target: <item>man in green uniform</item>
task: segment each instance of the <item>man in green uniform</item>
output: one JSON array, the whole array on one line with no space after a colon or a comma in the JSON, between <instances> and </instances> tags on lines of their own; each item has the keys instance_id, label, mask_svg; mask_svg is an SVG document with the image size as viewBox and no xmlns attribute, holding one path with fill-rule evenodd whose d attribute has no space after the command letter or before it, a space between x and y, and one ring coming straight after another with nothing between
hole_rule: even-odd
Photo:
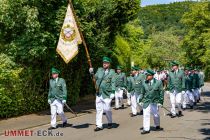
<instances>
[{"instance_id":1,"label":"man in green uniform","mask_svg":"<svg viewBox=\"0 0 210 140\"><path fill-rule=\"evenodd\" d=\"M190 72L190 68L186 67L185 70L185 90L186 88L185 93L183 96L183 109L186 109L187 107L188 102L189 104L191 109L193 109L194 101L195 103L193 92L192 93L193 83L192 85L193 78Z\"/></svg>"},{"instance_id":2,"label":"man in green uniform","mask_svg":"<svg viewBox=\"0 0 210 140\"><path fill-rule=\"evenodd\" d=\"M118 110L121 106L122 110L124 108L123 99L123 92L126 88L126 83L127 81L125 73L123 73L121 69L123 68L121 66L117 66L116 70L115 81L115 109Z\"/></svg>"},{"instance_id":3,"label":"man in green uniform","mask_svg":"<svg viewBox=\"0 0 210 140\"><path fill-rule=\"evenodd\" d=\"M200 97L202 92L202 88L204 85L204 80L205 76L203 72L203 70L202 72L199 66L198 68L199 82L200 88L199 89Z\"/></svg>"},{"instance_id":4,"label":"man in green uniform","mask_svg":"<svg viewBox=\"0 0 210 140\"><path fill-rule=\"evenodd\" d=\"M60 115L63 123L62 125L64 128L67 124L67 120L64 114L63 107L66 102L67 98L67 93L65 80L63 78L59 78L60 71L58 69L54 68L51 69L52 77L54 79L50 79L49 83L49 87L48 102L50 104L51 110L51 128L49 129L56 129L56 118L57 112Z\"/></svg>"},{"instance_id":5,"label":"man in green uniform","mask_svg":"<svg viewBox=\"0 0 210 140\"><path fill-rule=\"evenodd\" d=\"M131 82L132 76L132 72L130 72L129 76L127 78L127 90L126 88L127 92L127 105L130 106L131 104L131 92L130 94L131 90Z\"/></svg>"},{"instance_id":6,"label":"man in green uniform","mask_svg":"<svg viewBox=\"0 0 210 140\"><path fill-rule=\"evenodd\" d=\"M115 71L112 69L110 69L110 65L111 59L107 57L103 57L103 68L98 68L98 69L95 75L96 81L96 85L98 90L96 96L96 127L95 131L98 131L103 130L103 125L102 120L103 112L105 112L108 122L108 129L111 129L112 127L112 115L111 106L111 102L114 97L115 89L115 80L114 75L115 77ZM94 75L93 67L89 69L90 74Z\"/></svg>"},{"instance_id":7,"label":"man in green uniform","mask_svg":"<svg viewBox=\"0 0 210 140\"><path fill-rule=\"evenodd\" d=\"M132 67L132 72L133 78L132 76L130 84L129 87L130 85L130 90L129 90L131 94L131 111L132 109L131 117L133 117L137 115L137 105L138 107L137 100L138 98L142 98L142 94L140 93L141 91L143 81L144 83L145 77L143 74L139 74L139 68L137 66L133 66L135 67ZM141 109L140 114L142 114L143 113Z\"/></svg>"},{"instance_id":8,"label":"man in green uniform","mask_svg":"<svg viewBox=\"0 0 210 140\"><path fill-rule=\"evenodd\" d=\"M143 104L143 130L141 133L141 134L145 134L150 133L150 114L152 113L153 115L155 127L157 131L162 130L164 129L162 128L160 128L160 121L159 110L159 106L163 106L164 96L163 86L161 81L154 78L154 76L155 72L151 70L147 70L146 72L147 78L146 76L146 81L143 82L141 90L141 94L143 95L143 98L138 101L141 104Z\"/></svg>"},{"instance_id":9,"label":"man in green uniform","mask_svg":"<svg viewBox=\"0 0 210 140\"><path fill-rule=\"evenodd\" d=\"M176 112L175 107L177 103L178 109L178 117L183 116L181 107L182 101L182 96L185 92L185 80L184 73L180 68L179 70L179 65L176 61L172 61L171 63L172 69L173 70L169 72L168 79L168 87L170 94L170 101L172 106L171 111L171 118L177 117L176 116Z\"/></svg>"},{"instance_id":10,"label":"man in green uniform","mask_svg":"<svg viewBox=\"0 0 210 140\"><path fill-rule=\"evenodd\" d=\"M196 66L192 72L193 78L193 91L195 98L195 105L197 101L198 103L200 99L199 87L200 89L200 80L198 72Z\"/></svg>"}]
</instances>

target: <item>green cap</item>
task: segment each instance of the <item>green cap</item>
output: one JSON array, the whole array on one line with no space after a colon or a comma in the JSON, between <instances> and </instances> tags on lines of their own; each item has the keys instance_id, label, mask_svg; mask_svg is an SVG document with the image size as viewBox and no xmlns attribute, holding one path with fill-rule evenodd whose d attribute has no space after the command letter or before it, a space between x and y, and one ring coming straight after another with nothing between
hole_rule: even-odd
<instances>
[{"instance_id":1,"label":"green cap","mask_svg":"<svg viewBox=\"0 0 210 140\"><path fill-rule=\"evenodd\" d=\"M57 69L53 67L52 69L51 67L51 73L54 74L60 74L60 71Z\"/></svg>"},{"instance_id":2,"label":"green cap","mask_svg":"<svg viewBox=\"0 0 210 140\"><path fill-rule=\"evenodd\" d=\"M147 76L152 75L154 75L156 73L152 70L146 70L146 74Z\"/></svg>"},{"instance_id":3,"label":"green cap","mask_svg":"<svg viewBox=\"0 0 210 140\"><path fill-rule=\"evenodd\" d=\"M122 68L123 67L119 65L115 68L118 70L121 70Z\"/></svg>"},{"instance_id":4,"label":"green cap","mask_svg":"<svg viewBox=\"0 0 210 140\"><path fill-rule=\"evenodd\" d=\"M103 56L103 62L106 62L111 63L111 59L110 58L105 56L104 58Z\"/></svg>"},{"instance_id":5,"label":"green cap","mask_svg":"<svg viewBox=\"0 0 210 140\"><path fill-rule=\"evenodd\" d=\"M172 61L171 64L171 66L179 66L179 63L175 61Z\"/></svg>"},{"instance_id":6,"label":"green cap","mask_svg":"<svg viewBox=\"0 0 210 140\"><path fill-rule=\"evenodd\" d=\"M157 70L157 72L161 72L163 70Z\"/></svg>"},{"instance_id":7,"label":"green cap","mask_svg":"<svg viewBox=\"0 0 210 140\"><path fill-rule=\"evenodd\" d=\"M139 67L138 66L134 66L130 69L138 71L139 69Z\"/></svg>"}]
</instances>

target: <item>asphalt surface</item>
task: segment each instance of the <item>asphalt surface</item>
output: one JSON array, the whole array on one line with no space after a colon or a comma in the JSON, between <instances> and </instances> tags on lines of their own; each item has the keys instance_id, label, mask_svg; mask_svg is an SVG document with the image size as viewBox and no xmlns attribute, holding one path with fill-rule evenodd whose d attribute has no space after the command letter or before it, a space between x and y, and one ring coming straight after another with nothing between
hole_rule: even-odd
<instances>
[{"instance_id":1,"label":"asphalt surface","mask_svg":"<svg viewBox=\"0 0 210 140\"><path fill-rule=\"evenodd\" d=\"M80 115L80 116L68 119L68 126L65 128L61 128L61 122L58 123L59 128L52 131L48 131L50 115L46 115L43 117L48 118L48 123L41 125L37 119L38 126L34 126L27 129L20 135L29 135L27 136L13 136L9 133L12 129L14 134L14 130L18 131L15 127L13 119L13 127L7 128L0 123L0 129L4 130L0 137L1 140L13 140L11 139L23 140L27 139L33 140L40 139L44 140L46 139L79 140L106 140L110 139L115 140L140 140L138 139L147 140L210 140L210 84L206 82L202 95L201 102L192 110L186 110L183 112L184 116L171 119L167 114L168 112L162 108L160 110L161 122L161 126L165 129L162 131L154 131L153 124L153 120L151 116L151 132L146 135L141 135L140 127L142 127L143 119L141 115L134 117L130 117L129 114L131 111L130 107L120 110L113 110L113 116L114 128L110 129L107 129L107 121L105 115L103 118L104 125L104 129L98 132L94 132L95 124L95 113L94 108L87 110ZM165 99L164 106L170 110L169 96L165 94ZM21 123L30 123L30 119ZM5 120L4 125L7 124ZM33 117L30 118L33 120ZM9 119L8 122L9 125Z\"/></svg>"}]
</instances>

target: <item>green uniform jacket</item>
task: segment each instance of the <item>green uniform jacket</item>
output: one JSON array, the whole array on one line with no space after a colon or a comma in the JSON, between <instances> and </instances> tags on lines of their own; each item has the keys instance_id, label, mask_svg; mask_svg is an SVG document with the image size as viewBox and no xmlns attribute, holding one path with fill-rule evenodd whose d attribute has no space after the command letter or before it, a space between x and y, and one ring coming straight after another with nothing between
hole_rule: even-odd
<instances>
[{"instance_id":1,"label":"green uniform jacket","mask_svg":"<svg viewBox=\"0 0 210 140\"><path fill-rule=\"evenodd\" d=\"M146 77L142 74L138 74L137 76L133 76L131 79L131 94L137 93L139 96L141 93L142 83L144 82L145 78Z\"/></svg>"},{"instance_id":2,"label":"green uniform jacket","mask_svg":"<svg viewBox=\"0 0 210 140\"><path fill-rule=\"evenodd\" d=\"M120 89L126 88L127 84L127 81L125 73L118 73L120 74L116 73L115 78L115 90Z\"/></svg>"},{"instance_id":3,"label":"green uniform jacket","mask_svg":"<svg viewBox=\"0 0 210 140\"><path fill-rule=\"evenodd\" d=\"M170 92L174 92L175 89L179 94L181 91L185 91L185 78L184 74L185 75L183 71L179 69L176 75L175 73L171 71L170 73L169 71L168 80L168 89Z\"/></svg>"},{"instance_id":4,"label":"green uniform jacket","mask_svg":"<svg viewBox=\"0 0 210 140\"><path fill-rule=\"evenodd\" d=\"M150 105L148 104L154 103L158 104L159 103L163 105L164 97L164 92L162 82L163 81L157 80L154 78L153 79L153 83L150 85L148 81L143 82L142 87L141 93L143 96L143 98L139 100L139 102L143 102L143 108L146 108Z\"/></svg>"},{"instance_id":5,"label":"green uniform jacket","mask_svg":"<svg viewBox=\"0 0 210 140\"><path fill-rule=\"evenodd\" d=\"M192 91L193 87L193 78L191 74L189 75L185 75L185 86L186 90L188 90Z\"/></svg>"},{"instance_id":6,"label":"green uniform jacket","mask_svg":"<svg viewBox=\"0 0 210 140\"><path fill-rule=\"evenodd\" d=\"M199 75L195 73L193 75L193 89L200 88Z\"/></svg>"},{"instance_id":7,"label":"green uniform jacket","mask_svg":"<svg viewBox=\"0 0 210 140\"><path fill-rule=\"evenodd\" d=\"M67 94L66 83L64 79L62 78L58 78L57 82L57 84L55 79L50 79L49 84L49 88L48 99L52 100L50 101L52 102L56 99L57 99L61 101L63 100L67 100Z\"/></svg>"},{"instance_id":8,"label":"green uniform jacket","mask_svg":"<svg viewBox=\"0 0 210 140\"><path fill-rule=\"evenodd\" d=\"M204 75L201 71L198 75L199 77L199 81L200 87L204 86Z\"/></svg>"},{"instance_id":9,"label":"green uniform jacket","mask_svg":"<svg viewBox=\"0 0 210 140\"><path fill-rule=\"evenodd\" d=\"M130 93L132 90L132 81L131 81L133 77L132 76L128 76L130 77L127 77L127 91Z\"/></svg>"},{"instance_id":10,"label":"green uniform jacket","mask_svg":"<svg viewBox=\"0 0 210 140\"><path fill-rule=\"evenodd\" d=\"M95 75L96 80L96 84L99 89L99 94L98 92L99 96L103 95L101 96L105 99L106 98L110 98L110 96L113 92L114 95L115 87L115 80L114 75L115 77L115 71L113 69L109 69L109 71L107 75L104 74L105 70L102 68L98 68L98 69Z\"/></svg>"}]
</instances>

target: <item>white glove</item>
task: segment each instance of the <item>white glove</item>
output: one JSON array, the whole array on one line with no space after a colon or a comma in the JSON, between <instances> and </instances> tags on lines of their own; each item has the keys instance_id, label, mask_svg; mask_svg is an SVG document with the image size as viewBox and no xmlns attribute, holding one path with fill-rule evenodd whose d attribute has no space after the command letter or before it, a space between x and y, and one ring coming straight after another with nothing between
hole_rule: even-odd
<instances>
[{"instance_id":1,"label":"white glove","mask_svg":"<svg viewBox=\"0 0 210 140\"><path fill-rule=\"evenodd\" d=\"M180 92L182 93L183 96L185 93L185 91Z\"/></svg>"},{"instance_id":2,"label":"white glove","mask_svg":"<svg viewBox=\"0 0 210 140\"><path fill-rule=\"evenodd\" d=\"M49 98L48 100L48 104L51 104L51 100Z\"/></svg>"},{"instance_id":3,"label":"white glove","mask_svg":"<svg viewBox=\"0 0 210 140\"><path fill-rule=\"evenodd\" d=\"M62 103L65 104L66 102L66 100L62 100Z\"/></svg>"},{"instance_id":4,"label":"white glove","mask_svg":"<svg viewBox=\"0 0 210 140\"><path fill-rule=\"evenodd\" d=\"M110 99L114 99L115 95L116 94L110 94Z\"/></svg>"},{"instance_id":5,"label":"white glove","mask_svg":"<svg viewBox=\"0 0 210 140\"><path fill-rule=\"evenodd\" d=\"M142 106L143 106L143 102L140 102L139 105Z\"/></svg>"},{"instance_id":6,"label":"white glove","mask_svg":"<svg viewBox=\"0 0 210 140\"><path fill-rule=\"evenodd\" d=\"M159 103L157 105L158 107L162 107L163 105Z\"/></svg>"},{"instance_id":7,"label":"white glove","mask_svg":"<svg viewBox=\"0 0 210 140\"><path fill-rule=\"evenodd\" d=\"M166 94L170 94L170 92L169 91L165 91Z\"/></svg>"},{"instance_id":8,"label":"white glove","mask_svg":"<svg viewBox=\"0 0 210 140\"><path fill-rule=\"evenodd\" d=\"M90 74L94 74L94 69L93 68L89 68L89 70Z\"/></svg>"}]
</instances>

